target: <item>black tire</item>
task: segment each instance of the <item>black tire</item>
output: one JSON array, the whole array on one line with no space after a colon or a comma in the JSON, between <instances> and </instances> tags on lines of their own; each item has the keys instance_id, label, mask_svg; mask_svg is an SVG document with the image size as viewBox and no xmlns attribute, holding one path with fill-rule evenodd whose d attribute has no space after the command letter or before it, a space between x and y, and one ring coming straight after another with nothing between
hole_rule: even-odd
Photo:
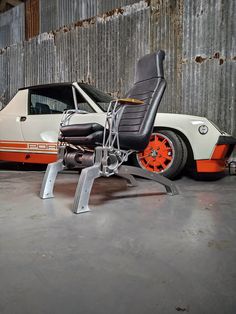
<instances>
[{"instance_id":1,"label":"black tire","mask_svg":"<svg viewBox=\"0 0 236 314\"><path fill-rule=\"evenodd\" d=\"M187 159L188 155L188 151L186 146L182 138L177 134L174 131L161 129L154 131L151 137L150 144L155 138L165 141L165 150L169 149L168 150L168 155L166 159L160 154L160 159L158 153L158 147L157 145L157 150L152 150L153 156L147 155L142 155L141 157L139 153L134 154L132 162L135 165L150 171L153 172L157 172L170 179L174 179L180 175L186 164ZM150 164L145 159L146 156L152 160ZM151 149L147 147L143 153ZM172 160L167 160L168 156ZM159 150L160 151L162 154L162 150ZM160 161L162 164L161 166Z\"/></svg>"}]
</instances>

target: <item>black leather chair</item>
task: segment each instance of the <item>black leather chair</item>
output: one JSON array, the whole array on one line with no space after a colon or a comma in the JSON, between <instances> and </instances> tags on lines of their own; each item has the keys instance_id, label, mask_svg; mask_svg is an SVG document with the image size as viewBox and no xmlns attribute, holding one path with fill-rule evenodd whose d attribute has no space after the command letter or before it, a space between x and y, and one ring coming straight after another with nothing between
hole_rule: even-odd
<instances>
[{"instance_id":1,"label":"black leather chair","mask_svg":"<svg viewBox=\"0 0 236 314\"><path fill-rule=\"evenodd\" d=\"M65 125L61 127L60 132L59 141L63 143L61 147L60 159L55 163L48 165L40 193L41 198L46 198L53 197L53 188L57 173L66 167L71 168L82 167L83 169L80 175L74 201L73 210L76 214L89 211L88 203L91 190L94 181L97 177L102 176L108 177L114 174L125 178L130 184L135 186L137 183L133 176L134 175L147 178L155 181L165 186L167 193L172 194L178 194L177 190L173 182L166 178L158 174L136 167L125 165L123 163L128 160L128 156L135 151L143 151L148 144L153 128L155 117L166 86L166 82L164 78L163 63L165 55L164 51L160 51L146 55L138 61L136 72L136 79L133 87L129 90L124 99L115 100L110 103L107 114L105 127L96 123Z\"/></svg>"}]
</instances>

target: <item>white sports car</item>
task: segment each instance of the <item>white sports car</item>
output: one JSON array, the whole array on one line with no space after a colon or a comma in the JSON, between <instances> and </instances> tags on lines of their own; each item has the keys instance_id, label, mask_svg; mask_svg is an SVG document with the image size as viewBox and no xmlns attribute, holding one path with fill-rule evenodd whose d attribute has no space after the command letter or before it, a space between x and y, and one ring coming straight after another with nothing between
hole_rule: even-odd
<instances>
[{"instance_id":1,"label":"white sports car","mask_svg":"<svg viewBox=\"0 0 236 314\"><path fill-rule=\"evenodd\" d=\"M8 105L0 111L0 160L25 163L49 163L57 160L57 141L61 118L64 111L72 109L78 112L71 117L71 123L82 123L95 122L105 124L106 111L112 98L99 90L85 83L74 82L34 86L20 89ZM176 114L158 113L156 117L153 132L148 146L144 151L131 156L130 161L152 172L158 172L170 178L174 178L180 174L184 168L194 169L195 173L220 173L224 171L226 162L230 156L236 144L236 139L222 131L213 123L204 117Z\"/></svg>"}]
</instances>

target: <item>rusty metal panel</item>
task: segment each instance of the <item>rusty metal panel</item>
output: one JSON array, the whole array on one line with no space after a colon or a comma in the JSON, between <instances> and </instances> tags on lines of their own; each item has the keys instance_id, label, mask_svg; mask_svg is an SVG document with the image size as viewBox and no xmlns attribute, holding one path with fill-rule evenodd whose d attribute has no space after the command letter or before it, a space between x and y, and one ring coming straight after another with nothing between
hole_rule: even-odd
<instances>
[{"instance_id":1,"label":"rusty metal panel","mask_svg":"<svg viewBox=\"0 0 236 314\"><path fill-rule=\"evenodd\" d=\"M8 94L7 96L8 82L7 83L8 76L8 70L7 72L8 64L8 60L7 56L6 49L2 49L1 51L0 49L0 104L1 104L5 105L7 102L9 98Z\"/></svg>"},{"instance_id":2,"label":"rusty metal panel","mask_svg":"<svg viewBox=\"0 0 236 314\"><path fill-rule=\"evenodd\" d=\"M58 29L59 28L58 21L58 1L56 0L52 1L44 0L40 0L39 4L40 16L40 33L47 32Z\"/></svg>"},{"instance_id":3,"label":"rusty metal panel","mask_svg":"<svg viewBox=\"0 0 236 314\"><path fill-rule=\"evenodd\" d=\"M98 14L100 14L108 12L113 10L114 9L126 6L131 5L140 1L135 0L97 0L97 8Z\"/></svg>"},{"instance_id":4,"label":"rusty metal panel","mask_svg":"<svg viewBox=\"0 0 236 314\"><path fill-rule=\"evenodd\" d=\"M97 15L97 0L79 0L81 1L73 0L40 0L40 32L48 32L52 30L56 30L62 27L76 22L80 20L84 20Z\"/></svg>"},{"instance_id":5,"label":"rusty metal panel","mask_svg":"<svg viewBox=\"0 0 236 314\"><path fill-rule=\"evenodd\" d=\"M185 1L183 20L183 29L182 80L183 84L182 95L182 108L183 112L193 114L203 115L212 120L223 129L236 135L236 90L235 86L236 76L236 49L234 33L236 28L236 22L235 18L236 10L236 1L224 1L218 0L212 1L202 0L200 1Z\"/></svg>"},{"instance_id":6,"label":"rusty metal panel","mask_svg":"<svg viewBox=\"0 0 236 314\"><path fill-rule=\"evenodd\" d=\"M25 17L24 4L21 4L12 9L0 14L0 49L6 47L7 47L13 44L22 42L24 40L25 36Z\"/></svg>"},{"instance_id":7,"label":"rusty metal panel","mask_svg":"<svg viewBox=\"0 0 236 314\"><path fill-rule=\"evenodd\" d=\"M25 22L25 34L26 40L27 40L39 34L39 0L27 0L25 4L25 17L26 15Z\"/></svg>"},{"instance_id":8,"label":"rusty metal panel","mask_svg":"<svg viewBox=\"0 0 236 314\"><path fill-rule=\"evenodd\" d=\"M236 2L232 0L228 1L214 0L216 1L201 0L197 1L177 0L151 0L152 9L151 22L151 51L158 49L164 49L166 53L165 70L166 68L167 89L160 110L164 112L169 112L184 113L205 116L213 121L223 129L235 135L236 135L236 91L235 86L236 74L236 52L236 48L234 34L236 27L236 22L235 18L236 10Z\"/></svg>"},{"instance_id":9,"label":"rusty metal panel","mask_svg":"<svg viewBox=\"0 0 236 314\"><path fill-rule=\"evenodd\" d=\"M167 89L165 93L160 107L160 111L165 112L169 112L182 113L182 40L183 42L182 33L183 1L182 0L152 0L151 3L152 8L151 25L151 51L155 51L162 48L166 52L165 67L165 75L167 82Z\"/></svg>"},{"instance_id":10,"label":"rusty metal panel","mask_svg":"<svg viewBox=\"0 0 236 314\"><path fill-rule=\"evenodd\" d=\"M108 15L80 23L76 26L69 29L65 27L53 33L55 49L54 50L55 61L54 74L54 80L59 82L64 81L80 80L88 82L114 94L122 94L131 86L134 76L134 66L138 58L144 54L149 52L149 28L150 10L146 2L142 2L137 5L131 7L127 7L122 10L117 10L113 16ZM37 68L32 72L37 73ZM39 47L33 49L42 49Z\"/></svg>"},{"instance_id":11,"label":"rusty metal panel","mask_svg":"<svg viewBox=\"0 0 236 314\"><path fill-rule=\"evenodd\" d=\"M23 45L24 44L20 43L19 44L13 45L8 48L7 49L7 56L9 61L8 64L8 76L9 82L8 80L9 88L8 90L9 94L9 98L12 98L15 94L19 87L20 88L23 84L24 86L24 63L22 51L23 51Z\"/></svg>"},{"instance_id":12,"label":"rusty metal panel","mask_svg":"<svg viewBox=\"0 0 236 314\"><path fill-rule=\"evenodd\" d=\"M103 14L118 8L140 2L136 0L73 0L40 0L40 32L48 32L73 23ZM112 14L112 12L109 13Z\"/></svg>"},{"instance_id":13,"label":"rusty metal panel","mask_svg":"<svg viewBox=\"0 0 236 314\"><path fill-rule=\"evenodd\" d=\"M24 76L23 53L23 44L22 43L13 45L4 49L0 50L0 101L4 106L11 99L19 88L24 85Z\"/></svg>"},{"instance_id":14,"label":"rusty metal panel","mask_svg":"<svg viewBox=\"0 0 236 314\"><path fill-rule=\"evenodd\" d=\"M56 52L56 59L55 57L56 65L56 71L55 73L56 77L56 81L61 82L68 82L72 81L71 76L72 75L71 70L72 69L71 62L71 57L72 45L71 47L72 36L71 32L68 31L64 32L62 31L57 33L55 38Z\"/></svg>"},{"instance_id":15,"label":"rusty metal panel","mask_svg":"<svg viewBox=\"0 0 236 314\"><path fill-rule=\"evenodd\" d=\"M23 86L34 85L44 83L80 80L91 83L115 95L123 95L133 83L134 75L134 67L138 58L149 52L150 14L150 9L146 2L142 1L137 4L119 9L115 10L112 15L110 13L99 16L93 19L79 23L69 28L65 27L57 31L48 33L44 33L25 42L21 48L22 64L24 65L19 67L24 78L22 82L22 77L17 81ZM16 92L16 82L10 86L10 82L4 80L1 90L6 90L6 97L8 102L14 88ZM7 53L7 59L9 63L14 60L12 69L17 71L16 60L19 60L19 55L16 59L11 46L10 49L11 53ZM1 66L5 69L6 77L9 78L11 73L3 61L6 53L0 54ZM0 78L4 76L2 71Z\"/></svg>"},{"instance_id":16,"label":"rusty metal panel","mask_svg":"<svg viewBox=\"0 0 236 314\"><path fill-rule=\"evenodd\" d=\"M91 40L94 45L90 46L90 58L89 63L93 65L98 64L97 67L90 67L90 81L94 82L96 86L106 91L108 91L118 96L124 94L132 85L134 78L134 68L138 58L142 55L149 52L149 27L150 9L145 2L140 2L139 4L132 6L128 6L121 10L117 10L113 16L104 16L97 19L96 27L96 37ZM91 34L95 33L93 29ZM147 40L143 40L144 36Z\"/></svg>"},{"instance_id":17,"label":"rusty metal panel","mask_svg":"<svg viewBox=\"0 0 236 314\"><path fill-rule=\"evenodd\" d=\"M24 85L27 86L54 82L55 80L54 76L55 68L55 56L54 37L52 33L48 34L47 32L36 37L25 43L24 50L24 58L25 80Z\"/></svg>"}]
</instances>

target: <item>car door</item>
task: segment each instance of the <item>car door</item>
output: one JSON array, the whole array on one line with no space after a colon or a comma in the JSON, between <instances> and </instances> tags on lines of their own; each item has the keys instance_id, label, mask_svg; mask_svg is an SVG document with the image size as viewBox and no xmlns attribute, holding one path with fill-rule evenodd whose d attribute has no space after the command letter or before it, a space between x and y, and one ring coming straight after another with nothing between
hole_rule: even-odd
<instances>
[{"instance_id":1,"label":"car door","mask_svg":"<svg viewBox=\"0 0 236 314\"><path fill-rule=\"evenodd\" d=\"M72 88L75 88L70 84L54 84L47 86L42 86L30 88L28 100L28 113L24 121L22 121L21 126L24 141L29 142L31 147L37 149L55 150L57 142L62 115L65 110L75 109L75 101ZM78 103L78 108L81 113L76 116L76 123L84 123L90 120L89 116L95 114L95 110L90 105L78 91L76 91L76 100Z\"/></svg>"},{"instance_id":2,"label":"car door","mask_svg":"<svg viewBox=\"0 0 236 314\"><path fill-rule=\"evenodd\" d=\"M61 86L50 85L48 86L41 86L32 88L29 90L28 103L28 113L23 122L22 120L21 126L23 137L26 142L39 143L56 143L58 135L60 122L62 115L63 111L67 109L74 109L73 97L72 93L72 89L71 85Z\"/></svg>"},{"instance_id":3,"label":"car door","mask_svg":"<svg viewBox=\"0 0 236 314\"><path fill-rule=\"evenodd\" d=\"M28 91L26 88L25 90L21 90L17 92L17 93L7 105L0 112L0 142L7 142L5 141L11 142L13 141L18 142L23 141L23 137L21 129L21 122L22 116L25 116L27 112L26 108L27 104L28 95Z\"/></svg>"},{"instance_id":4,"label":"car door","mask_svg":"<svg viewBox=\"0 0 236 314\"><path fill-rule=\"evenodd\" d=\"M26 147L23 137L21 129L21 122L22 116L26 116L26 107L28 96L28 89L18 91L16 95L12 99L0 112L0 160L11 161L18 161L22 155L18 154L23 151Z\"/></svg>"}]
</instances>

